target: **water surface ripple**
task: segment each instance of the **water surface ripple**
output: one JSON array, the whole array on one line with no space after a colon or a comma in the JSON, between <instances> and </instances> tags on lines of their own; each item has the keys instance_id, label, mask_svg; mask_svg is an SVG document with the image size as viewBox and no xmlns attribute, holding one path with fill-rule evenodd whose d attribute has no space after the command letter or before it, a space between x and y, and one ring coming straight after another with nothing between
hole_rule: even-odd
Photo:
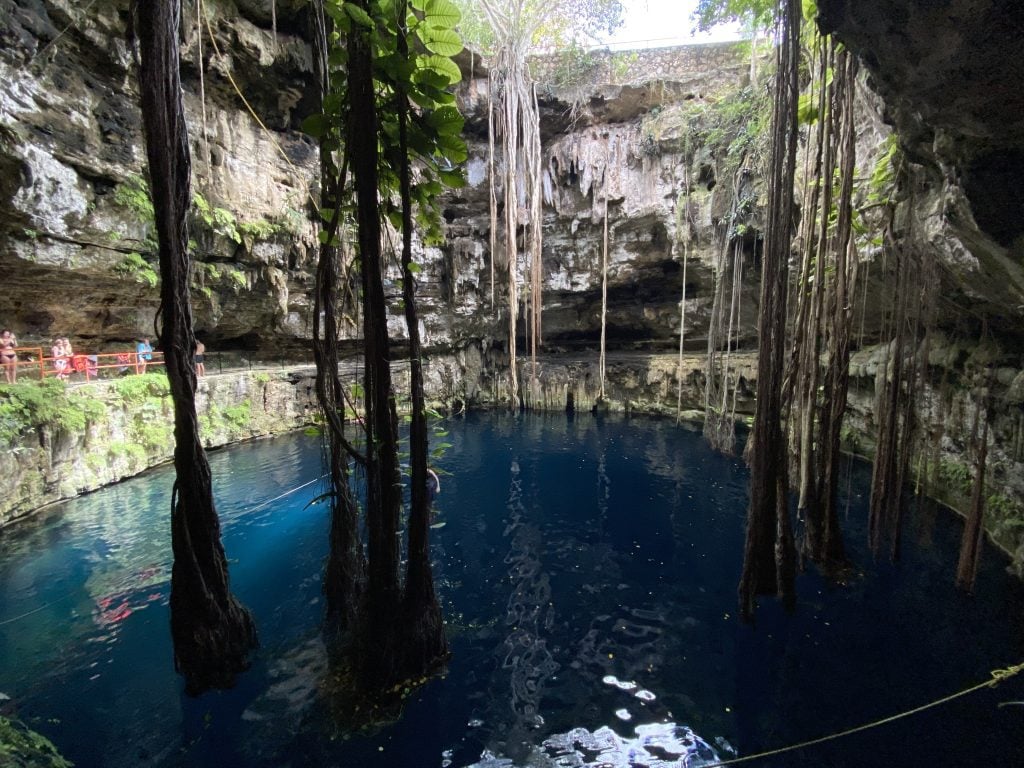
<instances>
[{"instance_id":1,"label":"water surface ripple","mask_svg":"<svg viewBox=\"0 0 1024 768\"><path fill-rule=\"evenodd\" d=\"M746 471L740 460L710 453L698 435L660 420L495 414L451 420L435 529L432 533L436 575L454 654L447 674L412 694L399 721L356 736L339 730L324 692L332 673L318 627L323 609L320 582L327 537L327 509L310 502L322 492L320 440L298 435L245 445L210 455L234 591L254 613L262 642L252 667L232 690L189 699L173 669L168 617L170 469L164 468L51 509L0 532L0 713L18 716L51 738L79 768L254 768L359 767L696 766L801 741L907 709L985 679L991 669L1024 660L1024 595L999 556L987 550L974 599L962 597L951 585L961 523L944 510L910 517L900 564L874 563L864 548L868 468L847 466L848 492L842 501L848 548L861 569L843 586L829 586L812 572L800 575L798 612L788 617L770 600L760 606L757 627L741 626L735 615L746 502ZM764 767L1024 765L1024 707L998 704L1024 700L1024 681L1016 681L870 732L752 764Z\"/></svg>"}]
</instances>

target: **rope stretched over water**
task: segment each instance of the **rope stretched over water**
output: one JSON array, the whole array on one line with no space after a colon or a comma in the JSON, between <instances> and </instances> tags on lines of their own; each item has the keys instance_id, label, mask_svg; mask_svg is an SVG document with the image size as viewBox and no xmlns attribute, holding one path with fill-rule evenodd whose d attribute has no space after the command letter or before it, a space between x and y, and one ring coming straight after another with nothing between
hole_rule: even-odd
<instances>
[{"instance_id":1,"label":"rope stretched over water","mask_svg":"<svg viewBox=\"0 0 1024 768\"><path fill-rule=\"evenodd\" d=\"M708 764L702 768L716 768L748 762L794 751L815 745L835 740L857 733L885 725L939 706L986 688L994 688L1000 683L1024 672L1024 662L1009 667L991 670L991 679L906 711L835 733L775 749Z\"/></svg>"},{"instance_id":2,"label":"rope stretched over water","mask_svg":"<svg viewBox=\"0 0 1024 768\"><path fill-rule=\"evenodd\" d=\"M253 507L246 511L247 514L257 511L269 505L274 502L286 497L321 480L328 477L330 473L326 473L295 488L290 489L271 499L265 501Z\"/></svg>"}]
</instances>

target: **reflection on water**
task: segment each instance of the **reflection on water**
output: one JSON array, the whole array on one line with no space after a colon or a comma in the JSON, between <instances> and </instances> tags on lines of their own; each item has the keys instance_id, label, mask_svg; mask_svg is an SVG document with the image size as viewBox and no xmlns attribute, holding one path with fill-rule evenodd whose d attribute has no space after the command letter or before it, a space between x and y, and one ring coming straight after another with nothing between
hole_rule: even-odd
<instances>
[{"instance_id":1,"label":"reflection on water","mask_svg":"<svg viewBox=\"0 0 1024 768\"><path fill-rule=\"evenodd\" d=\"M986 678L989 670L1024 658L1020 589L992 556L983 564L974 601L956 594L950 574L959 532L956 522L939 512L926 545L908 544L901 565L872 564L862 544L867 471L857 466L849 476L848 544L865 571L843 588L831 588L811 573L800 576L800 609L790 618L769 601L760 609L757 628L741 627L735 616L746 500L745 471L738 459L707 453L699 436L662 421L496 414L453 421L442 467L450 473L435 506L444 527L432 531L439 595L444 603L453 654L447 675L412 693L399 720L363 734L339 734L326 696L332 673L320 633L320 579L327 538L327 508L308 503L320 493L320 445L302 435L244 446L210 456L233 588L255 615L262 643L253 667L233 690L189 699L173 670L168 621L170 471L161 470L58 507L0 534L0 712L17 715L48 736L81 768L303 768L307 766L519 766L697 766L822 735L905 709ZM1020 708L997 703L1024 700L1024 683L1015 681L897 725L758 763L759 767L808 766L910 765L1013 765L1024 752Z\"/></svg>"}]
</instances>

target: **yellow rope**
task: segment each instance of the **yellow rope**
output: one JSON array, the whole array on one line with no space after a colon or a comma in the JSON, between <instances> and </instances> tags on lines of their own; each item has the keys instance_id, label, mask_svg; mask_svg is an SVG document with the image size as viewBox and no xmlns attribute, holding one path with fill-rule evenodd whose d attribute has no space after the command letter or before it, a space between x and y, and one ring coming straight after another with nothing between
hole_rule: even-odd
<instances>
[{"instance_id":1,"label":"yellow rope","mask_svg":"<svg viewBox=\"0 0 1024 768\"><path fill-rule=\"evenodd\" d=\"M270 141L294 172L298 170L274 136L257 114L249 102L242 93L229 71L225 69L224 74L252 117L266 134ZM207 14L202 9L202 4L200 0L200 12L205 22L210 41L218 58L223 57L218 45ZM310 200L316 205L314 201L310 192Z\"/></svg>"},{"instance_id":2,"label":"yellow rope","mask_svg":"<svg viewBox=\"0 0 1024 768\"><path fill-rule=\"evenodd\" d=\"M718 768L722 766L734 765L790 752L837 739L887 724L919 713L973 693L984 688L992 688L1004 681L1024 672L1024 662L1007 668L992 670L990 679L942 698L894 715L832 734L776 749L708 764L702 768Z\"/></svg>"}]
</instances>

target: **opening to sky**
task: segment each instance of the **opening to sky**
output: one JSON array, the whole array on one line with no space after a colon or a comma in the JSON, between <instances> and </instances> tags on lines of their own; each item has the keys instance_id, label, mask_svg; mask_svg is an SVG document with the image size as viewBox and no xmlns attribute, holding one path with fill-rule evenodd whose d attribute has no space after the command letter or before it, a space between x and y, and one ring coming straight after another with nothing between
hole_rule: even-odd
<instances>
[{"instance_id":1,"label":"opening to sky","mask_svg":"<svg viewBox=\"0 0 1024 768\"><path fill-rule=\"evenodd\" d=\"M698 43L719 42L744 39L738 24L722 25L706 32L696 31L696 22L692 17L698 0L621 0L624 7L623 23L613 34L601 36L601 42L614 50L622 50Z\"/></svg>"}]
</instances>

